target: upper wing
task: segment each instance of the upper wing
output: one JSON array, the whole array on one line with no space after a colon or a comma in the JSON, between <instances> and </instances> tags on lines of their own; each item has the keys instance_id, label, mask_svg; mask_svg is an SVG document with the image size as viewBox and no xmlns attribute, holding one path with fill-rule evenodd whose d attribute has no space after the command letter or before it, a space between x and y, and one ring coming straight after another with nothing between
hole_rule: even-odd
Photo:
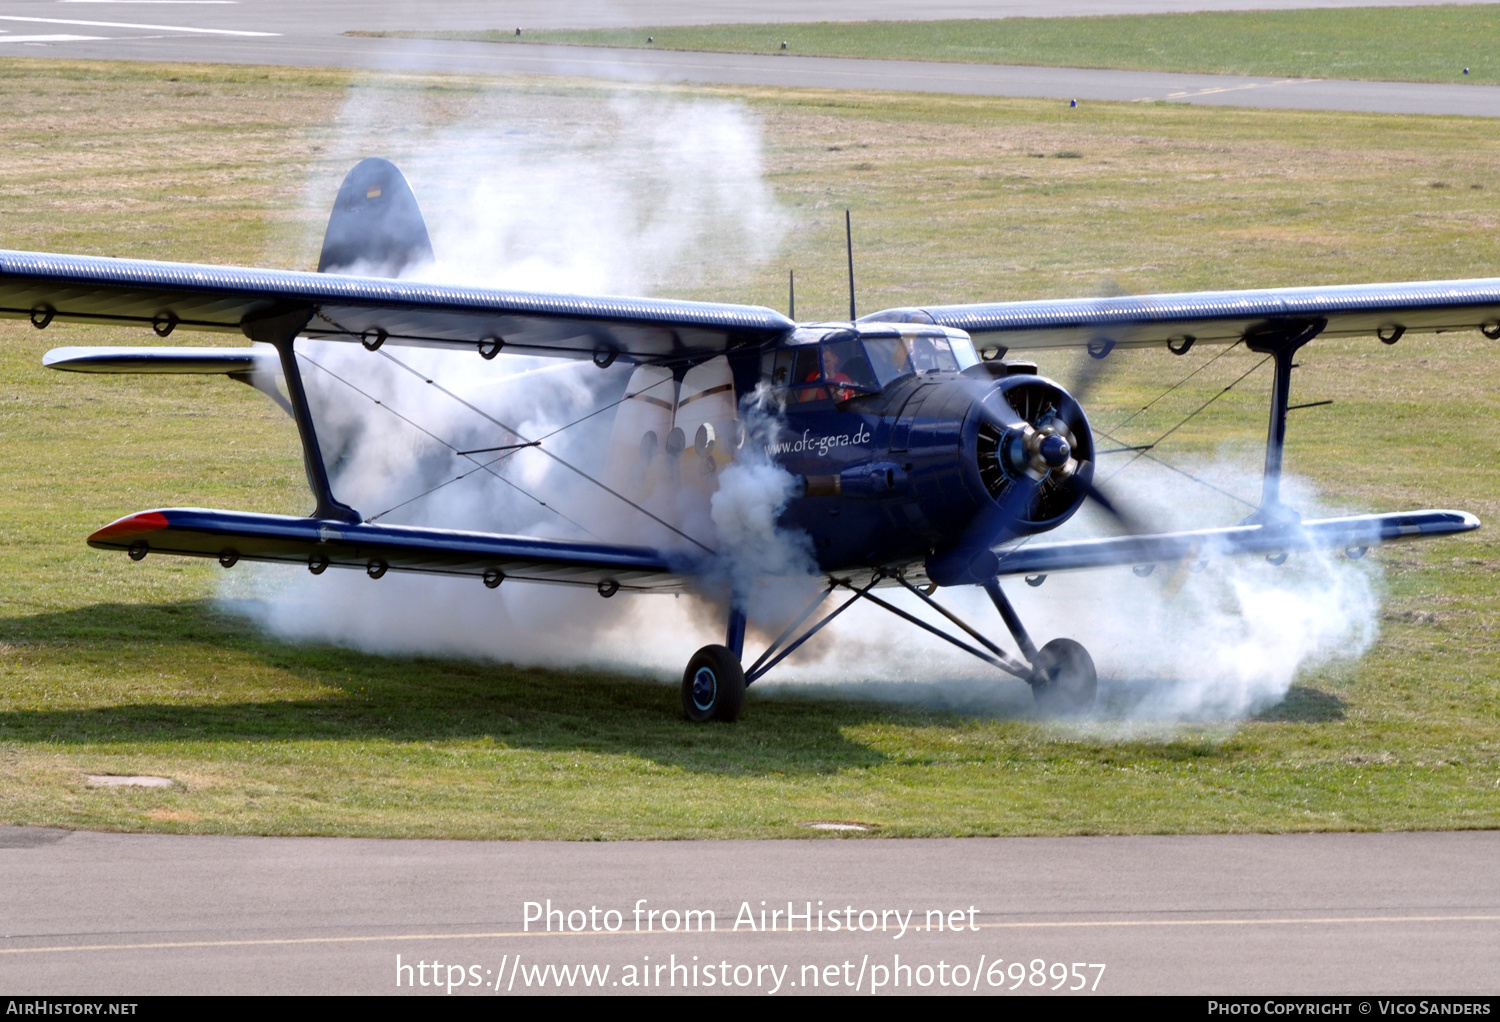
<instances>
[{"instance_id":1,"label":"upper wing","mask_svg":"<svg viewBox=\"0 0 1500 1022\"><path fill-rule=\"evenodd\" d=\"M321 339L382 341L444 347L482 347L492 353L498 340L507 352L567 357L611 359L620 354L641 362L706 357L744 345L758 345L793 329L792 321L764 307L637 298L595 297L492 290L329 274L33 253L0 250L0 317L30 317L38 327L59 320L154 327L161 336L178 327L239 333L247 320L301 308L314 310L304 335Z\"/></svg>"},{"instance_id":2,"label":"upper wing","mask_svg":"<svg viewBox=\"0 0 1500 1022\"><path fill-rule=\"evenodd\" d=\"M1010 350L1113 345L1136 347L1189 342L1232 343L1270 323L1326 320L1323 335L1380 335L1391 342L1403 332L1437 332L1479 329L1500 339L1500 278L1467 280L1307 287L938 306L888 310L866 319L926 322L963 329L975 337L978 347L1000 346Z\"/></svg>"}]
</instances>

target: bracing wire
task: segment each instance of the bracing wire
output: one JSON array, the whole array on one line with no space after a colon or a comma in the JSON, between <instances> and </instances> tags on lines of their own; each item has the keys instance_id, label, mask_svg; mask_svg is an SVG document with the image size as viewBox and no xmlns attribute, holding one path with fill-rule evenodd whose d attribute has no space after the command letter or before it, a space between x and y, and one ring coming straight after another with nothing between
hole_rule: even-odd
<instances>
[{"instance_id":1,"label":"bracing wire","mask_svg":"<svg viewBox=\"0 0 1500 1022\"><path fill-rule=\"evenodd\" d=\"M426 496L448 485L481 471L485 471L542 507L590 535L596 535L582 525L495 471L493 467L500 459L495 459L488 463L480 463L472 457L403 414L303 353L297 352L300 358L408 424L458 455L467 457L476 464L475 468L398 504L365 519L365 524L370 524L398 509Z\"/></svg>"},{"instance_id":2,"label":"bracing wire","mask_svg":"<svg viewBox=\"0 0 1500 1022\"><path fill-rule=\"evenodd\" d=\"M1222 397L1266 363L1273 357L1268 355L1234 380L1206 400L1186 416L1155 439L1144 446L1146 450L1139 451L1123 465L1110 474L1105 483L1115 478L1141 458L1147 456L1150 449L1157 446ZM1152 456L1151 460L1164 464L1161 460Z\"/></svg>"},{"instance_id":3,"label":"bracing wire","mask_svg":"<svg viewBox=\"0 0 1500 1022\"><path fill-rule=\"evenodd\" d=\"M417 494L364 520L366 524L370 524L382 517L455 483L479 472L491 469L501 459L494 459L466 472L462 473ZM554 513L558 512L539 501L537 502Z\"/></svg>"},{"instance_id":4,"label":"bracing wire","mask_svg":"<svg viewBox=\"0 0 1500 1022\"><path fill-rule=\"evenodd\" d=\"M669 380L662 379L638 391L628 392L620 398L592 411L581 417L554 429L527 444L513 445L518 448L529 446L538 446L541 442L551 438L602 413L618 407L626 401L647 393Z\"/></svg>"},{"instance_id":5,"label":"bracing wire","mask_svg":"<svg viewBox=\"0 0 1500 1022\"><path fill-rule=\"evenodd\" d=\"M1191 413L1156 440L1145 444L1128 446L1102 453L1118 453L1137 452L1132 461L1142 457L1251 508L1257 507L1254 503L1204 480L1150 453L1160 442L1237 384L1262 364L1264 360ZM1157 396L1119 422L1106 429L1099 431L1099 435L1123 444L1122 440L1116 435L1118 431L1211 366L1238 346L1243 341L1236 341L1221 350ZM1128 466L1128 462L1110 475L1111 480Z\"/></svg>"},{"instance_id":6,"label":"bracing wire","mask_svg":"<svg viewBox=\"0 0 1500 1022\"><path fill-rule=\"evenodd\" d=\"M537 445L536 450L672 532L711 554L715 552L711 547L679 528L673 525L586 472L544 447ZM528 444L532 443L517 430L479 408L385 351L380 349L377 353L390 360L395 365L428 384L469 410Z\"/></svg>"},{"instance_id":7,"label":"bracing wire","mask_svg":"<svg viewBox=\"0 0 1500 1022\"><path fill-rule=\"evenodd\" d=\"M1133 412L1124 419L1105 430L1101 430L1099 434L1116 439L1113 434L1215 363L1239 345L1242 341L1236 341L1222 349L1211 358L1207 360L1177 382L1162 392L1145 405Z\"/></svg>"},{"instance_id":8,"label":"bracing wire","mask_svg":"<svg viewBox=\"0 0 1500 1022\"><path fill-rule=\"evenodd\" d=\"M1199 477L1148 453L1142 453L1147 459L1169 470L1174 472L1251 508L1256 509L1258 505Z\"/></svg>"},{"instance_id":9,"label":"bracing wire","mask_svg":"<svg viewBox=\"0 0 1500 1022\"><path fill-rule=\"evenodd\" d=\"M665 378L638 391L626 393L623 397L553 430L533 441L465 451L455 451L460 455L466 456L484 453L505 452L485 465L490 466L495 465L522 449L540 446L541 442L554 436L597 415L614 408L626 401L645 393L666 382ZM475 470L470 470L435 486L375 516L380 517L473 474Z\"/></svg>"}]
</instances>

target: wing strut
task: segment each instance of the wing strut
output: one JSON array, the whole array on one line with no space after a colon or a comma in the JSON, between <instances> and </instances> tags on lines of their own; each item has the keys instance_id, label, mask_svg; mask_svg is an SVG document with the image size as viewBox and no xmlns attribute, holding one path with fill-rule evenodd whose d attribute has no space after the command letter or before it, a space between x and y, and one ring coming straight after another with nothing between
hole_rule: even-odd
<instances>
[{"instance_id":1,"label":"wing strut","mask_svg":"<svg viewBox=\"0 0 1500 1022\"><path fill-rule=\"evenodd\" d=\"M1293 359L1300 348L1321 333L1328 323L1325 317L1309 320L1273 323L1246 332L1244 342L1250 351L1271 355L1275 359L1261 506L1247 521L1252 524L1273 522L1296 518L1296 513L1281 503L1279 493Z\"/></svg>"},{"instance_id":2,"label":"wing strut","mask_svg":"<svg viewBox=\"0 0 1500 1022\"><path fill-rule=\"evenodd\" d=\"M333 496L294 350L295 339L312 319L315 311L310 305L254 318L246 317L241 324L243 332L253 341L274 345L280 358L286 387L302 445L307 478L316 500L316 507L311 517L357 524L362 519L359 513Z\"/></svg>"}]
</instances>

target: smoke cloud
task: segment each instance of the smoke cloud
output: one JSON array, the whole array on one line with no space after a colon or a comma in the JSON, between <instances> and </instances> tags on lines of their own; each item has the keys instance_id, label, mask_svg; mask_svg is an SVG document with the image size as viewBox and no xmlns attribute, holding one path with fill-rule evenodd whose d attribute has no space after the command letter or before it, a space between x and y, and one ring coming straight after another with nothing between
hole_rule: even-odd
<instances>
[{"instance_id":1,"label":"smoke cloud","mask_svg":"<svg viewBox=\"0 0 1500 1022\"><path fill-rule=\"evenodd\" d=\"M453 110L378 89L356 89L309 191L309 206L325 211L345 170L364 155L387 155L406 172L427 218L438 260L411 275L443 282L555 291L638 294L724 281L777 251L787 220L764 181L760 131L752 114L732 103L621 95L582 102L526 93L488 92ZM695 648L723 640L723 610L731 594L747 605L763 639L781 630L819 590L807 542L774 524L794 485L756 440L776 428L775 416L759 405L745 419L750 434L737 461L719 472L717 489L671 509L685 531L719 550L700 596L598 596L590 589L511 584L489 591L474 581L334 571L313 579L304 570L255 565L226 577L223 598L274 634L292 640L333 642L381 653L460 655L523 664L601 667L675 680ZM684 541L534 449L464 458L455 453L541 437L564 460L602 474L609 460L609 411L573 428L562 428L623 396L632 367L505 357L487 363L471 355L397 348L372 355L356 345L307 344L304 371L339 497L386 522L683 547ZM1011 581L1005 586L1038 644L1062 635L1084 642L1100 668L1101 720L1235 720L1279 702L1300 672L1333 659L1359 656L1375 639L1382 577L1376 562L1300 553L1279 569L1259 560L1212 560L1201 573L1165 564L1143 579L1126 569L1055 576L1036 589ZM966 713L1008 716L1031 713L1027 687L876 608L858 603L759 686L768 691L902 700ZM1245 514L1212 491L1140 461L1110 489L1164 531L1233 522ZM940 599L1003 643L1011 644L981 589L940 592ZM1221 489L1253 495L1259 480L1227 460L1191 468ZM1086 512L1044 541L1108 531ZM1288 499L1310 514L1316 506L1311 490L1288 478ZM906 593L885 596L922 617L932 615Z\"/></svg>"},{"instance_id":2,"label":"smoke cloud","mask_svg":"<svg viewBox=\"0 0 1500 1022\"><path fill-rule=\"evenodd\" d=\"M373 85L353 89L308 190L308 210L323 218L344 172L365 155L386 155L407 174L430 227L436 261L407 273L413 279L505 288L597 294L645 294L730 280L778 250L787 220L764 181L761 133L754 115L736 103L624 93L613 95L495 90L456 100ZM547 449L602 481L608 473L611 412L569 425L622 398L633 367L510 357L484 362L471 354L396 348L373 355L354 345L303 342L303 371L336 494L381 522L692 548L691 544L535 449L464 458L455 453L547 436ZM794 481L765 457L748 456L722 470L717 493L688 493L662 512L695 539L722 552L710 566L706 599L620 596L606 602L590 589L508 584L493 592L475 584L392 573L377 583L349 571L312 578L304 571L260 565L225 580L224 599L282 638L344 644L385 654L430 653L492 658L523 664L604 666L672 678L699 645L722 640L723 610L732 591L770 620L785 598L763 571L788 574L793 591L811 586L807 545L774 526ZM321 244L321 228L303 240L309 254Z\"/></svg>"},{"instance_id":3,"label":"smoke cloud","mask_svg":"<svg viewBox=\"0 0 1500 1022\"><path fill-rule=\"evenodd\" d=\"M1201 564L1160 565L1146 578L1124 568L1052 575L1035 589L1017 578L1004 581L1005 590L1038 646L1055 637L1071 637L1088 647L1100 674L1100 696L1093 720L1155 723L1238 720L1280 703L1301 672L1366 653L1377 638L1384 573L1374 559L1351 560L1336 552L1297 552L1279 567L1258 558L1209 558ZM855 606L831 629L835 634L818 646L822 661L795 663L766 687L793 692L837 678L850 683L844 694L857 698L894 699L967 714L1009 716L1030 712L1027 689L943 642L904 625L892 629L889 617L877 609ZM1143 461L1109 485L1111 495L1161 532L1233 524L1249 509L1176 473ZM942 590L937 598L1005 646L1014 649L985 593L976 587ZM1225 491L1257 495L1260 476L1229 461L1183 465L1195 476ZM1067 525L1036 540L1043 543L1110 533L1104 517L1086 508ZM1283 497L1311 518L1326 513L1305 481L1283 477ZM888 598L914 613L923 614L916 600L901 592Z\"/></svg>"}]
</instances>

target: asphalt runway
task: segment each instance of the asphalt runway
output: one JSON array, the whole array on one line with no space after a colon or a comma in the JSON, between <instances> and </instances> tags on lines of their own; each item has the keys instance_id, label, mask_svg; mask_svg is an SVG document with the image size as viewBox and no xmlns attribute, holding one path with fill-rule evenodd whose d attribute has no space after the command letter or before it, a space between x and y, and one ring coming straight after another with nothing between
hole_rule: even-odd
<instances>
[{"instance_id":1,"label":"asphalt runway","mask_svg":"<svg viewBox=\"0 0 1500 1022\"><path fill-rule=\"evenodd\" d=\"M338 34L346 27L409 25L406 5L388 3L359 8L362 25L348 26L347 5L338 16L319 3L210 4L131 5L131 0L0 0L0 53L43 57L344 67L380 71L553 75L632 81L688 82L906 91L1090 101L1173 101L1209 105L1385 113L1500 116L1500 86L1309 80L925 62L543 46L354 37ZM456 4L428 26L446 25L477 5ZM831 0L817 8L833 16L845 11L840 0ZM666 14L671 5L665 1L639 7ZM1101 3L1079 3L1078 10L1100 10ZM315 29L303 20L322 12ZM737 16L728 3L712 9ZM1152 0L1123 0L1148 6Z\"/></svg>"},{"instance_id":2,"label":"asphalt runway","mask_svg":"<svg viewBox=\"0 0 1500 1022\"><path fill-rule=\"evenodd\" d=\"M1064 986L1100 993L1261 994L1493 994L1500 985L1500 832L1066 838L573 843L349 840L135 835L0 828L0 874L5 877L0 987L12 995L200 993L448 993L510 994L587 988L576 973L571 987L547 966L611 967L601 983L611 992L643 992L628 983L646 965L665 969L648 992L724 992L721 971L744 993L870 993L873 981L934 993L1011 993L1013 962L1023 969L1018 993L1052 993L1054 963L1066 963ZM712 931L682 933L681 912L712 910ZM833 914L857 927L833 932ZM548 898L559 914L543 929ZM787 932L786 902L799 916Z\"/></svg>"},{"instance_id":3,"label":"asphalt runway","mask_svg":"<svg viewBox=\"0 0 1500 1022\"><path fill-rule=\"evenodd\" d=\"M408 0L232 0L2 0L0 14L119 21L164 21L209 28L270 31L314 37L336 35L352 29L387 31L422 29L438 31L507 28L585 28L736 23L766 23L838 20L924 20L1019 17L1054 17L1223 10L1432 5L1486 0L933 0L916 6L907 0L573 0L565 5L547 0L446 0L436 3Z\"/></svg>"}]
</instances>

